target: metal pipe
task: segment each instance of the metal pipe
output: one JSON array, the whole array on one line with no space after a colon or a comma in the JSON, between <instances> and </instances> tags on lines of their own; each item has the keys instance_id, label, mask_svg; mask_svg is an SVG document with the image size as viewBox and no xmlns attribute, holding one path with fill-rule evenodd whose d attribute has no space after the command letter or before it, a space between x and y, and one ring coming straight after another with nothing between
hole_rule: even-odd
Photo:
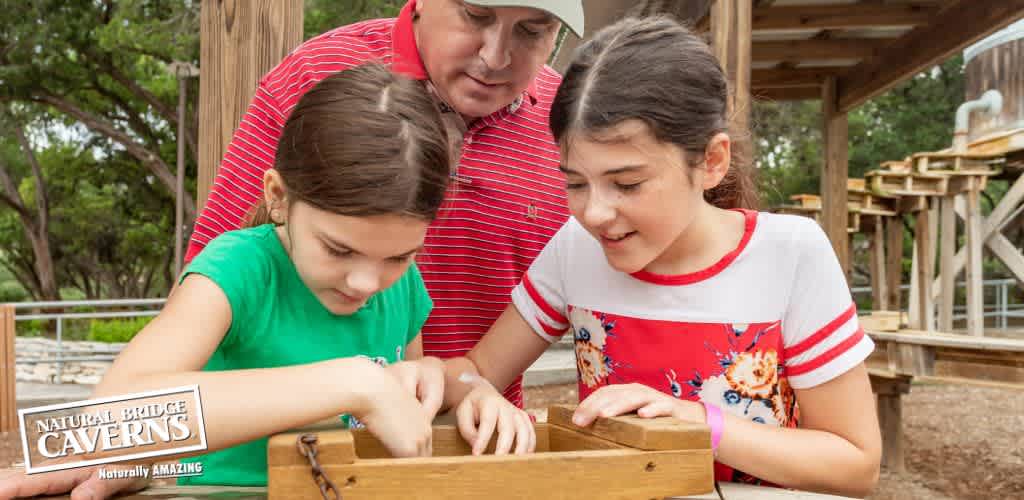
<instances>
[{"instance_id":1,"label":"metal pipe","mask_svg":"<svg viewBox=\"0 0 1024 500\"><path fill-rule=\"evenodd\" d=\"M999 90L991 89L983 93L980 98L962 103L956 110L953 146L953 152L965 152L967 149L967 137L969 129L969 120L970 114L974 111L984 111L992 115L997 115L1002 112L1003 97Z\"/></svg>"}]
</instances>

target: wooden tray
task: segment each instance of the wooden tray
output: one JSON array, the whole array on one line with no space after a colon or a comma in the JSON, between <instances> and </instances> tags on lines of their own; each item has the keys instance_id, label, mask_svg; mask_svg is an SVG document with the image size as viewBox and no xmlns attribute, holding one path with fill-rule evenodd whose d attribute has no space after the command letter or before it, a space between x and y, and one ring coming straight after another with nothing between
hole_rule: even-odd
<instances>
[{"instance_id":1,"label":"wooden tray","mask_svg":"<svg viewBox=\"0 0 1024 500\"><path fill-rule=\"evenodd\" d=\"M549 407L548 422L535 424L537 439L536 454L474 456L453 425L435 425L433 439L434 457L393 459L378 440L364 430L329 430L315 432L317 440L317 459L324 474L332 482L340 497L346 499L402 499L551 498L592 500L596 498L655 498L701 494L714 491L713 460L708 426L668 418L644 419L634 416L624 416L597 420L592 426L581 428L571 423L572 407L560 406ZM297 442L304 432L273 435L268 444L268 496L271 500L298 499L318 500L322 498L320 489L314 480L309 459L300 453ZM493 439L488 454L495 447Z\"/></svg>"}]
</instances>

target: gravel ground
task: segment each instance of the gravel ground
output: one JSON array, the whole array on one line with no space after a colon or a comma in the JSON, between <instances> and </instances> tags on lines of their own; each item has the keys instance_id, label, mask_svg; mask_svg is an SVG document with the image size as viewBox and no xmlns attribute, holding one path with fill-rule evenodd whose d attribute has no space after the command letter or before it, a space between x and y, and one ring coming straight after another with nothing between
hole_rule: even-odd
<instances>
[{"instance_id":1,"label":"gravel ground","mask_svg":"<svg viewBox=\"0 0 1024 500\"><path fill-rule=\"evenodd\" d=\"M869 498L873 500L1024 499L1024 392L1018 389L925 383L913 385L910 394L903 397L904 432L907 473L895 474L884 469L876 492ZM526 388L525 401L528 410L542 419L546 417L546 407L553 403L577 403L576 384Z\"/></svg>"}]
</instances>

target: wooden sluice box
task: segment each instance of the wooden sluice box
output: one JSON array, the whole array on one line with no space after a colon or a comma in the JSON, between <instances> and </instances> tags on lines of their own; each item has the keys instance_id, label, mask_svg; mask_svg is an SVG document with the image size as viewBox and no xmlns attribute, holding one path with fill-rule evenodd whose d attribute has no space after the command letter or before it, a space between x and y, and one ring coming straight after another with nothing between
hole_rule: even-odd
<instances>
[{"instance_id":1,"label":"wooden sluice box","mask_svg":"<svg viewBox=\"0 0 1024 500\"><path fill-rule=\"evenodd\" d=\"M474 456L454 425L434 425L432 457L393 459L380 442L365 430L328 430L277 434L268 443L268 496L270 500L339 498L348 499L485 499L489 498L572 499L591 500L605 498L642 499L704 494L714 491L713 462L708 426L669 418L643 419L632 415L600 419L585 429L571 424L572 406L551 406L547 423L536 423L536 454L493 456L494 438L486 455ZM316 450L311 462L310 450Z\"/></svg>"}]
</instances>

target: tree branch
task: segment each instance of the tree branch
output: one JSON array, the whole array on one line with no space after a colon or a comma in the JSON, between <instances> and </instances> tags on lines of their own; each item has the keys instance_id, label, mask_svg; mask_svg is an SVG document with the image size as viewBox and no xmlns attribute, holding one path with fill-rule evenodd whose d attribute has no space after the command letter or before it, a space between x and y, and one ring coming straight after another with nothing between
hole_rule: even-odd
<instances>
[{"instance_id":1,"label":"tree branch","mask_svg":"<svg viewBox=\"0 0 1024 500\"><path fill-rule=\"evenodd\" d=\"M158 178L171 193L176 192L176 177L172 174L168 165L157 155L140 145L124 132L119 130L107 121L81 109L72 102L48 92L43 91L36 94L33 98L38 102L48 104L60 111L77 119L91 129L121 144L129 154L141 162ZM183 192L183 203L189 224L195 215L195 203L192 197L188 192Z\"/></svg>"}]
</instances>

